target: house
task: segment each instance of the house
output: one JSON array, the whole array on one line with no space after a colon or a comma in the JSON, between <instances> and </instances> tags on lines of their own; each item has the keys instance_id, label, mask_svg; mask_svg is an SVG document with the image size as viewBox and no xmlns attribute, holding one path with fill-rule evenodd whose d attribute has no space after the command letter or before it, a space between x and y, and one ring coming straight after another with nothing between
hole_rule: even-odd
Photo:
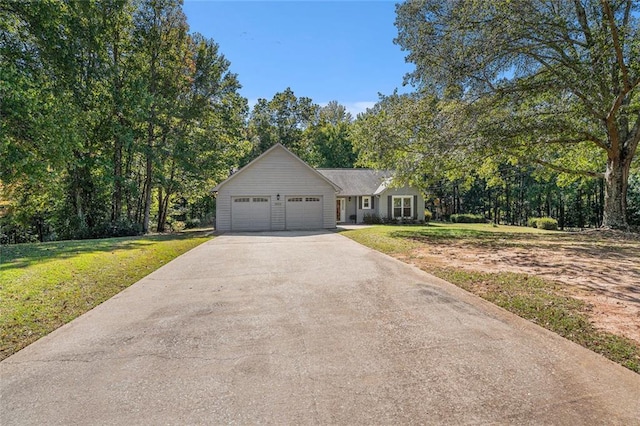
<instances>
[{"instance_id":1,"label":"house","mask_svg":"<svg viewBox=\"0 0 640 426\"><path fill-rule=\"evenodd\" d=\"M382 217L409 217L424 220L424 200L420 192L412 188L387 188L389 180L384 173L363 169L314 169L280 144L276 144L257 158L212 189L217 192L216 211L216 229L220 231L244 231L285 230L335 228L337 223L362 222L366 213Z\"/></svg>"},{"instance_id":2,"label":"house","mask_svg":"<svg viewBox=\"0 0 640 426\"><path fill-rule=\"evenodd\" d=\"M336 222L341 223L363 223L365 215L375 216L379 218L387 218L424 220L424 198L421 192L415 188L406 186L398 188L389 187L391 180L389 173L365 169L317 169L321 174L341 188L336 195Z\"/></svg>"}]
</instances>

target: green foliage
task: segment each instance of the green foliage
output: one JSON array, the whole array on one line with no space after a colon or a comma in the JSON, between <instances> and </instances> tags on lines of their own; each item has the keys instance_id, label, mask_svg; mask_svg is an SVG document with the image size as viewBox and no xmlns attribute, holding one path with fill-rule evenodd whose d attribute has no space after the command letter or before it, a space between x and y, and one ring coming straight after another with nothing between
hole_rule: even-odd
<instances>
[{"instance_id":1,"label":"green foliage","mask_svg":"<svg viewBox=\"0 0 640 426\"><path fill-rule=\"evenodd\" d=\"M9 204L11 213L2 217L3 240L12 242L64 238L93 238L106 235L131 235L147 231L152 220L162 231L176 203L197 202L236 165L249 149L244 128L248 109L246 100L239 95L240 82L216 43L197 34L189 34L181 0L115 0L103 2L73 1L4 2L0 10L1 43L0 50L0 201ZM211 203L201 203L197 209L182 208L201 219L212 217Z\"/></svg>"},{"instance_id":2,"label":"green foliage","mask_svg":"<svg viewBox=\"0 0 640 426\"><path fill-rule=\"evenodd\" d=\"M433 216L432 212L428 210L425 210L424 213L424 219L425 223L429 223L431 220Z\"/></svg>"},{"instance_id":3,"label":"green foliage","mask_svg":"<svg viewBox=\"0 0 640 426\"><path fill-rule=\"evenodd\" d=\"M536 220L536 227L540 229L549 230L557 230L558 228L558 224L557 220L549 217L541 217Z\"/></svg>"},{"instance_id":4,"label":"green foliage","mask_svg":"<svg viewBox=\"0 0 640 426\"><path fill-rule=\"evenodd\" d=\"M255 158L275 144L280 143L304 160L314 164L313 157L314 153L309 141L303 138L304 131L311 126L319 110L319 106L313 103L309 97L297 97L291 88L286 88L284 92L276 93L270 101L260 98L252 110L249 125L250 140L253 144L253 149L249 157L245 158L245 164Z\"/></svg>"},{"instance_id":5,"label":"green foliage","mask_svg":"<svg viewBox=\"0 0 640 426\"><path fill-rule=\"evenodd\" d=\"M374 224L379 224L383 223L382 219L376 214L371 214L367 213L363 215L363 223L371 225Z\"/></svg>"},{"instance_id":6,"label":"green foliage","mask_svg":"<svg viewBox=\"0 0 640 426\"><path fill-rule=\"evenodd\" d=\"M541 218L534 217L532 217L528 219L527 224L528 227L537 228L537 221Z\"/></svg>"},{"instance_id":7,"label":"green foliage","mask_svg":"<svg viewBox=\"0 0 640 426\"><path fill-rule=\"evenodd\" d=\"M352 118L343 106L334 101L321 108L308 97L296 97L292 89L288 88L283 92L278 93L269 101L260 98L251 112L248 129L253 148L251 152L244 158L243 163L247 163L277 143L282 144L312 166L327 168L344 168L353 167L356 159L350 130Z\"/></svg>"},{"instance_id":8,"label":"green foliage","mask_svg":"<svg viewBox=\"0 0 640 426\"><path fill-rule=\"evenodd\" d=\"M487 2L443 2L439 0L406 1L397 7L398 44L407 52L407 60L415 65L415 70L406 77L408 81L419 86L419 92L437 98L436 107L406 114L408 123L397 121L407 134L397 139L394 121L384 126L391 137L379 139L379 151L396 150L406 156L405 145L418 144L410 150L424 163L440 157L429 155L435 146L437 154L462 157L460 164L494 158L500 163L509 161L546 167L562 174L605 178L603 224L615 228L625 228L625 180L637 151L640 135L638 108L640 104L640 46L639 3L632 1L590 0L579 2L561 2L554 8L543 2L521 2L517 5ZM438 141L451 134L458 134L456 140L469 147L471 155ZM455 122L434 113L456 104ZM435 135L429 139L421 135L426 127Z\"/></svg>"},{"instance_id":9,"label":"green foliage","mask_svg":"<svg viewBox=\"0 0 640 426\"><path fill-rule=\"evenodd\" d=\"M453 223L486 223L486 219L484 215L470 214L454 214L450 216L450 221Z\"/></svg>"},{"instance_id":10,"label":"green foliage","mask_svg":"<svg viewBox=\"0 0 640 426\"><path fill-rule=\"evenodd\" d=\"M629 185L627 201L628 203L627 208L629 224L637 228L638 232L640 232L640 172L636 172L631 174L629 178Z\"/></svg>"}]
</instances>

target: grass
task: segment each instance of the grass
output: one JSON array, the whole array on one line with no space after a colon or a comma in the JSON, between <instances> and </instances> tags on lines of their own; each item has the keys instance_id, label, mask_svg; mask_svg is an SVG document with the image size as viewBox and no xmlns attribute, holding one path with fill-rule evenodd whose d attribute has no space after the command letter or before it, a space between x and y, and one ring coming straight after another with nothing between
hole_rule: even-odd
<instances>
[{"instance_id":1,"label":"grass","mask_svg":"<svg viewBox=\"0 0 640 426\"><path fill-rule=\"evenodd\" d=\"M570 296L560 284L523 273L491 273L466 271L450 267L438 267L420 263L421 268L516 314L602 355L640 374L640 345L629 339L596 329L590 322L587 314L588 308L584 302ZM593 240L596 236L587 236L521 227L502 226L496 227L483 224L431 224L427 226L381 226L345 231L344 235L367 246L390 255L406 259L411 258L413 250L427 246L453 242L485 247L489 249L493 246L522 245L544 243L572 245L579 245L584 238Z\"/></svg>"},{"instance_id":2,"label":"grass","mask_svg":"<svg viewBox=\"0 0 640 426\"><path fill-rule=\"evenodd\" d=\"M201 232L188 232L183 234L42 243L0 246L0 360L5 358L101 303L181 254L210 239Z\"/></svg>"}]
</instances>

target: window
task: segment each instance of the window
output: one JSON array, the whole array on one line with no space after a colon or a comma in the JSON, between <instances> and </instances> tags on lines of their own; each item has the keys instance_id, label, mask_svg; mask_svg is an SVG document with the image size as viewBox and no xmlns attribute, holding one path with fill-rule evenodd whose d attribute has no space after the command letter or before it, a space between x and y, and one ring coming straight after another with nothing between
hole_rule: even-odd
<instances>
[{"instance_id":1,"label":"window","mask_svg":"<svg viewBox=\"0 0 640 426\"><path fill-rule=\"evenodd\" d=\"M363 196L362 199L362 209L371 209L371 196Z\"/></svg>"},{"instance_id":2,"label":"window","mask_svg":"<svg viewBox=\"0 0 640 426\"><path fill-rule=\"evenodd\" d=\"M268 198L260 197L254 197L253 200L253 202L267 202L269 201Z\"/></svg>"},{"instance_id":3,"label":"window","mask_svg":"<svg viewBox=\"0 0 640 426\"><path fill-rule=\"evenodd\" d=\"M317 197L306 197L305 200L307 202L318 202L321 200Z\"/></svg>"},{"instance_id":4,"label":"window","mask_svg":"<svg viewBox=\"0 0 640 426\"><path fill-rule=\"evenodd\" d=\"M236 198L235 197L234 202L250 202L250 198L246 197L248 198Z\"/></svg>"},{"instance_id":5,"label":"window","mask_svg":"<svg viewBox=\"0 0 640 426\"><path fill-rule=\"evenodd\" d=\"M303 198L301 197L289 197L291 198L287 198L287 202L302 202L303 200Z\"/></svg>"},{"instance_id":6,"label":"window","mask_svg":"<svg viewBox=\"0 0 640 426\"><path fill-rule=\"evenodd\" d=\"M393 208L393 218L409 218L413 217L413 196L393 196L392 200Z\"/></svg>"}]
</instances>

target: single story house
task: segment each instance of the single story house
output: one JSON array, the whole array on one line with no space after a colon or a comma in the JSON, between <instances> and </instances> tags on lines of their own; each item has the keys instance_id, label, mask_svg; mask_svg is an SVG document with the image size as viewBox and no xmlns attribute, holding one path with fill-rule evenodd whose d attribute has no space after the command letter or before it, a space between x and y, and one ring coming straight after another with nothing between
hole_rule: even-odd
<instances>
[{"instance_id":1,"label":"single story house","mask_svg":"<svg viewBox=\"0 0 640 426\"><path fill-rule=\"evenodd\" d=\"M389 178L383 173L365 169L314 169L282 145L277 144L212 189L216 194L216 229L220 231L252 231L336 228L337 223L362 223L365 214L387 217L424 219L424 198L416 188L388 188Z\"/></svg>"},{"instance_id":2,"label":"single story house","mask_svg":"<svg viewBox=\"0 0 640 426\"><path fill-rule=\"evenodd\" d=\"M336 194L336 222L341 223L363 223L365 215L376 216L380 218L398 218L424 220L424 198L420 191L415 188L409 187L393 188L388 186L391 180L389 173L365 169L318 169L318 172L331 181L337 184L340 188Z\"/></svg>"}]
</instances>

